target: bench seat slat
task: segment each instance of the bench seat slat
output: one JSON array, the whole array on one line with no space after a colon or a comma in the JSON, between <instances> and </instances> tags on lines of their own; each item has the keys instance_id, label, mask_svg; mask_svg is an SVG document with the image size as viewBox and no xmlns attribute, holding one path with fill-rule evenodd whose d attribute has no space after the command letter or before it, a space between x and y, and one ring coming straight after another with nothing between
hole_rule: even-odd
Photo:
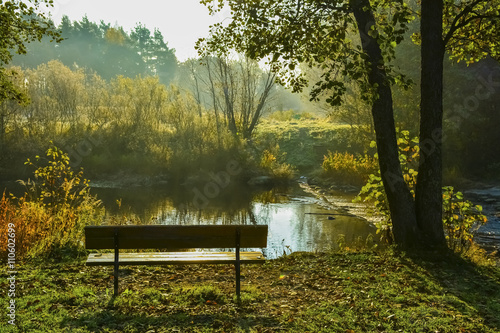
<instances>
[{"instance_id":1,"label":"bench seat slat","mask_svg":"<svg viewBox=\"0 0 500 333\"><path fill-rule=\"evenodd\" d=\"M120 266L125 265L164 265L187 264L234 264L236 260L235 252L151 252L149 253L120 253L119 260ZM86 264L90 266L98 266L105 265L112 266L114 263L114 253L91 253L88 258ZM251 264L249 263L260 264L265 263L265 258L262 252L240 252L240 259L242 263Z\"/></svg>"}]
</instances>

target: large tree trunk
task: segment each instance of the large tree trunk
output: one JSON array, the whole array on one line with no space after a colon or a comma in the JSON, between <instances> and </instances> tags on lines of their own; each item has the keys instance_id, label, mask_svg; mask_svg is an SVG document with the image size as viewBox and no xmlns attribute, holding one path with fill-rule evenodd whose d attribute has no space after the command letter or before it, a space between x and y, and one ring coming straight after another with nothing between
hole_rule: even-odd
<instances>
[{"instance_id":1,"label":"large tree trunk","mask_svg":"<svg viewBox=\"0 0 500 333\"><path fill-rule=\"evenodd\" d=\"M397 142L394 119L392 94L390 84L387 79L381 49L376 40L367 33L375 21L374 16L368 0L351 0L350 4L357 22L364 52L368 55L370 64L369 81L371 85L375 87L378 98L373 102L372 113L379 159L379 165L383 183L387 197L392 220L394 240L401 247L413 247L417 241L419 234L417 226L413 196L404 180L399 160Z\"/></svg>"},{"instance_id":2,"label":"large tree trunk","mask_svg":"<svg viewBox=\"0 0 500 333\"><path fill-rule=\"evenodd\" d=\"M422 60L421 71L420 150L420 160L416 190L416 205L417 221L427 245L435 247L446 247L442 219L442 135L443 113L443 61L445 50L442 33L443 0L422 0L421 35L422 40L421 51Z\"/></svg>"},{"instance_id":3,"label":"large tree trunk","mask_svg":"<svg viewBox=\"0 0 500 333\"><path fill-rule=\"evenodd\" d=\"M0 115L0 153L3 153L5 145L5 134L6 130L5 121L6 115L2 110L2 112Z\"/></svg>"}]
</instances>

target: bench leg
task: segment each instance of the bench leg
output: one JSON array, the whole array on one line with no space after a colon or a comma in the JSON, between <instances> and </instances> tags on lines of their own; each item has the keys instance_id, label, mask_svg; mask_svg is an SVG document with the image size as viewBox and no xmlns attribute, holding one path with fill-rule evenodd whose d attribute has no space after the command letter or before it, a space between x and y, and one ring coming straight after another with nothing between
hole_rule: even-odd
<instances>
[{"instance_id":1,"label":"bench leg","mask_svg":"<svg viewBox=\"0 0 500 333\"><path fill-rule=\"evenodd\" d=\"M118 284L119 264L119 253L118 234L118 230L115 230L114 239L115 246L114 261L114 296L117 297L118 295Z\"/></svg>"},{"instance_id":2,"label":"bench leg","mask_svg":"<svg viewBox=\"0 0 500 333\"><path fill-rule=\"evenodd\" d=\"M240 296L240 272L241 268L240 263L240 240L241 234L240 229L236 229L236 242L235 251L236 251L235 255L236 259L235 263L236 279L236 289L237 301L239 304L241 299Z\"/></svg>"},{"instance_id":3,"label":"bench leg","mask_svg":"<svg viewBox=\"0 0 500 333\"><path fill-rule=\"evenodd\" d=\"M237 301L240 302L240 270L241 270L240 266L240 262L239 261L235 264L236 278L236 291Z\"/></svg>"},{"instance_id":4,"label":"bench leg","mask_svg":"<svg viewBox=\"0 0 500 333\"><path fill-rule=\"evenodd\" d=\"M115 264L114 267L114 295L115 297L118 296L118 272L119 274L118 268L118 264Z\"/></svg>"}]
</instances>

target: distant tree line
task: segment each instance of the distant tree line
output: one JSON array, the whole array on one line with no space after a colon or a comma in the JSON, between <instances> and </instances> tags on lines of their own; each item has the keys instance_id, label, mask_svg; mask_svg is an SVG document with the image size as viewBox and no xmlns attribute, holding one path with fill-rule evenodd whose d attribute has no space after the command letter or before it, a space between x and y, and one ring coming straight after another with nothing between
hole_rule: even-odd
<instances>
[{"instance_id":1,"label":"distant tree line","mask_svg":"<svg viewBox=\"0 0 500 333\"><path fill-rule=\"evenodd\" d=\"M156 28L152 33L145 25L139 24L128 34L122 27L110 25L102 21L98 24L89 20L86 16L79 21L72 21L65 15L58 27L64 40L60 43L52 43L49 38L43 38L41 43L32 43L27 45L27 54L14 57L12 64L27 68L34 68L51 60L58 60L67 66L91 69L104 79L109 80L118 75L133 78L138 75L147 76L158 76L161 83L168 84L174 80L177 69L177 61L174 49L168 47L161 32Z\"/></svg>"}]
</instances>

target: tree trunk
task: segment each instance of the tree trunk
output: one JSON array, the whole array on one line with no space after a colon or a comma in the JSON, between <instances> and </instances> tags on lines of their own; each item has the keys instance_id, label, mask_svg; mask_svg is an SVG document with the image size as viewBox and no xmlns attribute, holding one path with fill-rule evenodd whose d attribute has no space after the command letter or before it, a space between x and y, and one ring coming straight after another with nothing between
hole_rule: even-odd
<instances>
[{"instance_id":1,"label":"tree trunk","mask_svg":"<svg viewBox=\"0 0 500 333\"><path fill-rule=\"evenodd\" d=\"M235 75L231 70L230 65L226 59L221 58L217 58L218 74L220 78L220 82L222 86L222 92L224 103L224 108L223 108L228 128L233 135L237 136L238 130L236 125L235 108Z\"/></svg>"},{"instance_id":2,"label":"tree trunk","mask_svg":"<svg viewBox=\"0 0 500 333\"><path fill-rule=\"evenodd\" d=\"M5 145L5 135L6 129L5 122L6 114L2 111L0 115L0 153L3 153Z\"/></svg>"},{"instance_id":3,"label":"tree trunk","mask_svg":"<svg viewBox=\"0 0 500 333\"><path fill-rule=\"evenodd\" d=\"M248 127L244 129L244 135L245 139L251 139L254 130L262 115L265 106L268 99L272 93L271 91L275 84L275 75L268 71L266 80L263 91L259 98L259 102L254 112L250 123Z\"/></svg>"},{"instance_id":4,"label":"tree trunk","mask_svg":"<svg viewBox=\"0 0 500 333\"><path fill-rule=\"evenodd\" d=\"M207 58L206 59L206 63L209 82L209 91L211 95L213 106L214 114L216 125L217 133L218 147L220 148L222 145L221 138L221 134L220 123L218 115L218 108L217 95L214 80L212 76L212 72L210 64L211 59Z\"/></svg>"},{"instance_id":5,"label":"tree trunk","mask_svg":"<svg viewBox=\"0 0 500 333\"><path fill-rule=\"evenodd\" d=\"M420 145L420 160L416 190L416 204L417 222L427 244L434 247L446 247L442 219L442 135L443 113L443 61L445 50L442 33L443 0L422 0L421 35L422 40L421 49L421 76Z\"/></svg>"},{"instance_id":6,"label":"tree trunk","mask_svg":"<svg viewBox=\"0 0 500 333\"><path fill-rule=\"evenodd\" d=\"M415 212L415 206L412 194L404 180L399 160L393 110L392 91L387 79L381 50L376 39L366 34L375 21L373 13L370 9L370 4L368 0L351 0L350 2L358 27L362 43L363 50L367 55L370 63L369 76L369 82L375 89L378 96L372 106L372 113L379 159L379 166L388 202L392 220L394 240L400 246L406 248L414 246L419 237Z\"/></svg>"}]
</instances>

